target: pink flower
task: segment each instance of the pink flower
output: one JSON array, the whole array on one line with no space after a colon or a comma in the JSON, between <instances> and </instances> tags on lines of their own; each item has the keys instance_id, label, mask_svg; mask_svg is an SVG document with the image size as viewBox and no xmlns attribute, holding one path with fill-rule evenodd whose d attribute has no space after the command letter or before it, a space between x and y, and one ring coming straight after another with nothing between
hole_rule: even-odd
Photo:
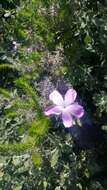
<instances>
[{"instance_id":1,"label":"pink flower","mask_svg":"<svg viewBox=\"0 0 107 190\"><path fill-rule=\"evenodd\" d=\"M45 110L45 115L47 116L55 114L55 115L59 115L61 114L62 119L64 126L68 128L72 126L73 124L73 117L80 118L84 115L84 110L82 106L77 103L79 102L75 102L77 96L77 92L72 88L68 90L65 95L63 99L62 95L56 90L55 90L49 95L49 99L54 103L54 106L51 108L47 110Z\"/></svg>"}]
</instances>

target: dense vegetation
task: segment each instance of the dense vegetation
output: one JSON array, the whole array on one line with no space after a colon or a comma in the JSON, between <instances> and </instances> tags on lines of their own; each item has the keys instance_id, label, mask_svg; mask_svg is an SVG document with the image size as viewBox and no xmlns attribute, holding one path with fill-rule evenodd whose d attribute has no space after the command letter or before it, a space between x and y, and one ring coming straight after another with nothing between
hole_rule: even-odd
<instances>
[{"instance_id":1,"label":"dense vegetation","mask_svg":"<svg viewBox=\"0 0 107 190\"><path fill-rule=\"evenodd\" d=\"M105 0L21 0L0 0L0 190L107 190L107 122L106 116L107 108L107 96L106 94L107 86L107 1ZM73 86L78 93L78 98L86 112L84 117L74 126L69 130L66 130L59 118L55 117L47 118L44 114L44 110L49 104L48 97L50 92L56 88L62 93L66 91L66 88Z\"/></svg>"}]
</instances>

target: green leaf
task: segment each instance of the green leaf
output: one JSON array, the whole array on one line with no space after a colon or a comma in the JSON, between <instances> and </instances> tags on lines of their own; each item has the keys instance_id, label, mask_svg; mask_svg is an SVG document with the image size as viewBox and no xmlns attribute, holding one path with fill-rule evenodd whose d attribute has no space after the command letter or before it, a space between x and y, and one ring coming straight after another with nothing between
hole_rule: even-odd
<instances>
[{"instance_id":1,"label":"green leaf","mask_svg":"<svg viewBox=\"0 0 107 190\"><path fill-rule=\"evenodd\" d=\"M77 187L81 190L83 189L81 183L76 184Z\"/></svg>"},{"instance_id":2,"label":"green leaf","mask_svg":"<svg viewBox=\"0 0 107 190\"><path fill-rule=\"evenodd\" d=\"M17 85L24 90L27 94L31 96L33 101L35 102L35 107L37 111L38 116L42 116L42 110L39 104L39 99L37 95L35 89L34 91L33 87L30 86L28 82L27 80L26 82L26 79L22 77L22 78L17 79L15 82L16 86Z\"/></svg>"},{"instance_id":3,"label":"green leaf","mask_svg":"<svg viewBox=\"0 0 107 190\"><path fill-rule=\"evenodd\" d=\"M33 164L37 167L41 167L40 166L42 162L42 160L40 154L37 152L33 152L31 156Z\"/></svg>"},{"instance_id":4,"label":"green leaf","mask_svg":"<svg viewBox=\"0 0 107 190\"><path fill-rule=\"evenodd\" d=\"M103 129L107 134L107 125L103 125L102 127L102 131Z\"/></svg>"},{"instance_id":5,"label":"green leaf","mask_svg":"<svg viewBox=\"0 0 107 190\"><path fill-rule=\"evenodd\" d=\"M7 68L12 69L16 69L16 67L11 64L0 64L0 69L9 69Z\"/></svg>"},{"instance_id":6,"label":"green leaf","mask_svg":"<svg viewBox=\"0 0 107 190\"><path fill-rule=\"evenodd\" d=\"M6 18L12 15L11 14L11 13L12 12L8 11L4 14L4 18L5 16Z\"/></svg>"},{"instance_id":7,"label":"green leaf","mask_svg":"<svg viewBox=\"0 0 107 190\"><path fill-rule=\"evenodd\" d=\"M47 132L49 124L49 120L46 118L40 118L42 119L35 120L33 121L30 128L29 129L29 134L32 136L38 135L36 136L40 137L42 136Z\"/></svg>"},{"instance_id":8,"label":"green leaf","mask_svg":"<svg viewBox=\"0 0 107 190\"><path fill-rule=\"evenodd\" d=\"M12 189L15 190L21 190L22 188L22 186L20 185L17 186Z\"/></svg>"},{"instance_id":9,"label":"green leaf","mask_svg":"<svg viewBox=\"0 0 107 190\"><path fill-rule=\"evenodd\" d=\"M8 151L6 152L12 151L13 152L18 151L16 152L21 151L22 151L26 150L31 149L32 145L33 147L36 142L34 141L36 140L30 137L29 137L23 142L11 144L0 144L0 152L3 152Z\"/></svg>"},{"instance_id":10,"label":"green leaf","mask_svg":"<svg viewBox=\"0 0 107 190\"><path fill-rule=\"evenodd\" d=\"M86 44L91 44L92 43L92 39L91 36L87 35L86 35L84 39L85 44L88 45Z\"/></svg>"},{"instance_id":11,"label":"green leaf","mask_svg":"<svg viewBox=\"0 0 107 190\"><path fill-rule=\"evenodd\" d=\"M0 93L4 95L6 98L10 98L11 96L10 92L8 90L1 88L0 89Z\"/></svg>"},{"instance_id":12,"label":"green leaf","mask_svg":"<svg viewBox=\"0 0 107 190\"><path fill-rule=\"evenodd\" d=\"M8 118L13 118L17 116L17 113L15 112L8 112L10 113L6 112L5 113Z\"/></svg>"},{"instance_id":13,"label":"green leaf","mask_svg":"<svg viewBox=\"0 0 107 190\"><path fill-rule=\"evenodd\" d=\"M51 166L53 169L56 165L59 157L59 151L56 147L52 152L51 162Z\"/></svg>"}]
</instances>

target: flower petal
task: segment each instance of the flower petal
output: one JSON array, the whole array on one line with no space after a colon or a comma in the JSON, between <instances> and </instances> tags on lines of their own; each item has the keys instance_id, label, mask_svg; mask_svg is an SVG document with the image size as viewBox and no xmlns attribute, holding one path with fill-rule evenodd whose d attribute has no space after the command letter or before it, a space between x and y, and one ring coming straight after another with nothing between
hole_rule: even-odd
<instances>
[{"instance_id":1,"label":"flower petal","mask_svg":"<svg viewBox=\"0 0 107 190\"><path fill-rule=\"evenodd\" d=\"M64 126L67 128L71 127L72 125L72 117L70 113L64 112L62 114L62 118Z\"/></svg>"},{"instance_id":2,"label":"flower petal","mask_svg":"<svg viewBox=\"0 0 107 190\"><path fill-rule=\"evenodd\" d=\"M75 101L77 94L77 92L72 88L73 89L69 89L66 93L64 98L65 104L66 106L71 104Z\"/></svg>"},{"instance_id":3,"label":"flower petal","mask_svg":"<svg viewBox=\"0 0 107 190\"><path fill-rule=\"evenodd\" d=\"M63 99L62 95L56 90L54 90L49 96L49 100L50 98L51 102L52 100L55 105L61 105L59 106L63 105L64 100Z\"/></svg>"},{"instance_id":4,"label":"flower petal","mask_svg":"<svg viewBox=\"0 0 107 190\"><path fill-rule=\"evenodd\" d=\"M54 106L56 107L53 107L49 109L45 110L44 114L47 116L54 114L56 115L60 115L61 113L61 108L63 107L59 106Z\"/></svg>"},{"instance_id":5,"label":"flower petal","mask_svg":"<svg viewBox=\"0 0 107 190\"><path fill-rule=\"evenodd\" d=\"M68 112L75 116L75 117L80 118L84 115L84 110L82 106L76 103L75 103L71 105L66 108Z\"/></svg>"}]
</instances>

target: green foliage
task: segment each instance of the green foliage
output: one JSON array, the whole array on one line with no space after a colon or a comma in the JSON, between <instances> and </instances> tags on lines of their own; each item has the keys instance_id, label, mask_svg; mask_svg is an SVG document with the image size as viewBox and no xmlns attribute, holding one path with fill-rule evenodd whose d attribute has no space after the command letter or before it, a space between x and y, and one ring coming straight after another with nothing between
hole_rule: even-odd
<instances>
[{"instance_id":1,"label":"green foliage","mask_svg":"<svg viewBox=\"0 0 107 190\"><path fill-rule=\"evenodd\" d=\"M10 92L8 90L1 88L0 89L0 93L4 95L5 97L10 98L11 96Z\"/></svg>"},{"instance_id":2,"label":"green foliage","mask_svg":"<svg viewBox=\"0 0 107 190\"><path fill-rule=\"evenodd\" d=\"M16 68L12 65L8 64L0 64L0 69L4 69L8 68L12 69Z\"/></svg>"},{"instance_id":3,"label":"green foliage","mask_svg":"<svg viewBox=\"0 0 107 190\"><path fill-rule=\"evenodd\" d=\"M37 167L40 167L42 162L41 157L39 154L40 153L33 152L32 155L32 160L33 164Z\"/></svg>"},{"instance_id":4,"label":"green foliage","mask_svg":"<svg viewBox=\"0 0 107 190\"><path fill-rule=\"evenodd\" d=\"M27 82L24 78L21 78L16 81L15 80L15 84L21 88L27 94L25 95L29 97L29 99L27 102L23 100L23 102L20 96L15 99L10 92L4 89L0 89L0 91L4 97L5 99L6 97L8 101L9 99L9 105L7 106L5 114L6 114L6 118L8 121L10 117L11 118L10 121L11 123L11 119L15 117L20 114L22 108L23 111L26 110L25 114L27 113L30 108L34 110L35 106L36 108L35 112L38 114L34 114L37 119L34 119L36 120L32 122L33 117L31 115L31 121L27 119L24 118L24 119L20 126L19 131L20 131L21 126L23 129L23 133L25 133L25 130L28 129L28 135L27 133L25 137L23 140L22 138L20 142L9 143L11 142L0 144L0 152L3 154L11 154L15 152L30 151L35 149L35 145L39 143L41 138L42 137L46 134L48 127L48 120L44 117L43 116L42 111L38 103L38 97L36 93L33 89ZM31 157L33 162L35 166L39 166L41 163L41 159L39 155L40 154L32 153ZM34 102L29 101L30 99ZM18 125L18 123L15 124ZM11 104L10 102L11 100ZM29 125L28 123L29 121Z\"/></svg>"},{"instance_id":5,"label":"green foliage","mask_svg":"<svg viewBox=\"0 0 107 190\"><path fill-rule=\"evenodd\" d=\"M16 85L17 85L24 90L26 91L24 92L27 92L31 97L35 104L35 108L36 106L38 116L42 116L42 111L40 107L38 102L39 102L38 96L37 96L35 91L33 89L26 81L24 78L21 78L15 81Z\"/></svg>"},{"instance_id":6,"label":"green foliage","mask_svg":"<svg viewBox=\"0 0 107 190\"><path fill-rule=\"evenodd\" d=\"M104 100L103 103L103 116L106 111L106 100L107 76L106 78L107 63L106 65L107 59L106 51L107 43L107 34L106 30L107 10L105 1L93 1L89 0L79 1L71 1L73 0L68 1L66 0L62 1L58 0L58 11L55 17L55 22L53 26L56 30L56 34L55 38L57 43L62 43L64 47L65 65L69 71L65 73L65 79L69 76L69 80L74 87L82 94L82 98L87 104L87 108L92 114L93 108L97 105L98 110L95 111L101 110L101 99L97 97L102 94ZM96 120L97 124L101 121L100 115L99 114L91 116ZM101 125L105 125L106 121L102 115L102 121ZM90 100L93 99L93 101Z\"/></svg>"},{"instance_id":7,"label":"green foliage","mask_svg":"<svg viewBox=\"0 0 107 190\"><path fill-rule=\"evenodd\" d=\"M42 118L38 120L34 120L32 123L32 125L29 129L29 133L31 136L35 136L36 135L38 137L42 137L42 135L44 135L47 131L48 128L47 127L49 123L48 119L46 118Z\"/></svg>"},{"instance_id":8,"label":"green foliage","mask_svg":"<svg viewBox=\"0 0 107 190\"><path fill-rule=\"evenodd\" d=\"M25 151L27 148L27 150L30 149L31 149L31 148L34 144L34 142L35 144L34 139L30 138L31 139L27 139L25 142L21 143L9 144L0 144L0 150L1 152L5 152L5 150L7 154L8 153L12 151L17 151L17 152L21 151Z\"/></svg>"}]
</instances>

